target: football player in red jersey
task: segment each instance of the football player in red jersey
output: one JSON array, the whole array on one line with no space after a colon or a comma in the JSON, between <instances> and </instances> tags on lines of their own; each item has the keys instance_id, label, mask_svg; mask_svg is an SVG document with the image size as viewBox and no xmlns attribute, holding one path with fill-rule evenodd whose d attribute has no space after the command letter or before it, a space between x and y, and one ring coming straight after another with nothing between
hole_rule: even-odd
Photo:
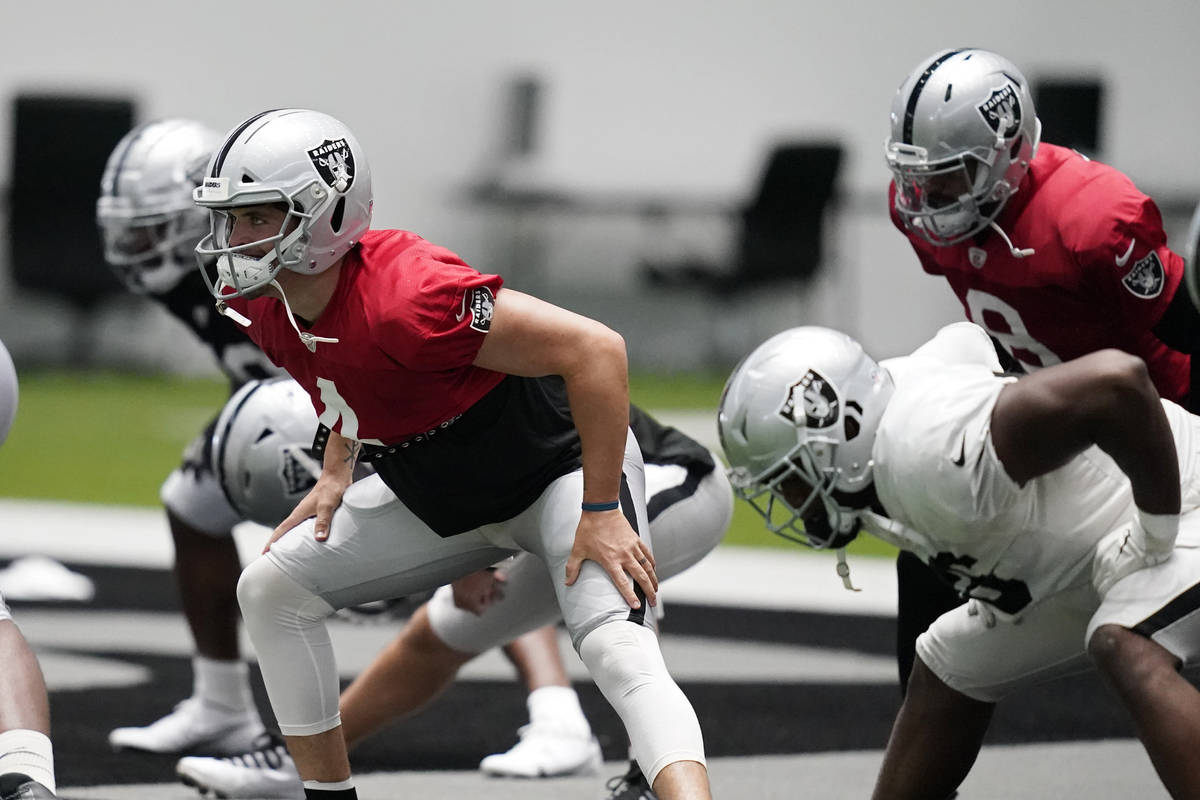
<instances>
[{"instance_id":1,"label":"football player in red jersey","mask_svg":"<svg viewBox=\"0 0 1200 800\"><path fill-rule=\"evenodd\" d=\"M990 333L1010 369L1031 371L1106 348L1118 348L1143 358L1161 396L1200 411L1200 392L1191 392L1193 364L1190 354L1200 342L1200 319L1182 283L1183 260L1169 248L1158 207L1121 172L1069 149L1040 141L1041 130L1026 77L1009 60L986 50L968 48L943 51L923 60L900 85L892 105L886 159L894 177L888 190L892 222L905 234L926 273L945 276L969 319ZM903 552L898 560L899 600L898 653L903 684L911 667L914 639L930 622L958 601L914 557Z\"/></svg>"},{"instance_id":2,"label":"football player in red jersey","mask_svg":"<svg viewBox=\"0 0 1200 800\"><path fill-rule=\"evenodd\" d=\"M451 581L523 549L535 554L549 569L568 631L589 672L624 722L638 761L662 800L710 797L699 725L691 705L665 670L647 604L656 602L657 578L648 537L641 456L628 426L627 362L623 338L603 325L505 287L500 277L477 272L452 253L403 230L369 230L372 199L369 168L356 138L341 122L316 111L286 108L257 114L232 130L213 157L195 200L212 211L212 231L196 249L220 309L242 324L255 342L306 389L325 431L323 471L314 489L273 533L262 556L244 570L237 592L247 631L256 648L272 704L309 798L355 798L338 712L338 676L324 621L338 607L406 595ZM363 456L377 473L350 486L352 464Z\"/></svg>"}]
</instances>

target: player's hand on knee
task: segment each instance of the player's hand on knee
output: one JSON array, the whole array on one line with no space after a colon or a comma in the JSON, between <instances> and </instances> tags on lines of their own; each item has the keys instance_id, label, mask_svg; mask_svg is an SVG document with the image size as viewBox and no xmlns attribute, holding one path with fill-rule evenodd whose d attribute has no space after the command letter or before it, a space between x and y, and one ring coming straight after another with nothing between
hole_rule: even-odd
<instances>
[{"instance_id":1,"label":"player's hand on knee","mask_svg":"<svg viewBox=\"0 0 1200 800\"><path fill-rule=\"evenodd\" d=\"M653 556L647 543L638 537L619 510L598 512L585 512L577 529L574 544L566 566L566 585L573 585L579 576L583 561L591 559L605 569L616 587L631 608L639 608L641 604L637 597L634 585L640 586L650 605L657 605L658 582Z\"/></svg>"},{"instance_id":2,"label":"player's hand on knee","mask_svg":"<svg viewBox=\"0 0 1200 800\"><path fill-rule=\"evenodd\" d=\"M1118 581L1139 570L1160 564L1169 559L1173 551L1178 522L1178 515L1150 515L1139 512L1133 520L1109 534L1098 543L1092 563L1092 584L1102 599Z\"/></svg>"},{"instance_id":3,"label":"player's hand on knee","mask_svg":"<svg viewBox=\"0 0 1200 800\"><path fill-rule=\"evenodd\" d=\"M315 517L314 528L314 538L318 541L325 541L330 534L332 516L341 502L344 493L349 484L339 478L331 477L323 473L315 486L300 502L296 507L273 531L261 552L266 553L274 542L306 520Z\"/></svg>"}]
</instances>

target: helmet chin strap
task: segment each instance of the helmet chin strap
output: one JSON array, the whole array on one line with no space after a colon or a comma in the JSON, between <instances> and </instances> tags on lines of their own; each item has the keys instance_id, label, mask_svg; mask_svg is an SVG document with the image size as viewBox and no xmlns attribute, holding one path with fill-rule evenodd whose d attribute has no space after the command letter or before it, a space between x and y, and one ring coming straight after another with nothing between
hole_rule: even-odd
<instances>
[{"instance_id":1,"label":"helmet chin strap","mask_svg":"<svg viewBox=\"0 0 1200 800\"><path fill-rule=\"evenodd\" d=\"M339 343L339 338L318 336L299 328L284 291L276 280L272 279L267 285L273 286L277 291L283 303L288 319L301 341L310 352L315 352L317 343ZM223 300L217 302L217 309L219 313L231 319L243 327L251 326L251 320L229 306Z\"/></svg>"},{"instance_id":2,"label":"helmet chin strap","mask_svg":"<svg viewBox=\"0 0 1200 800\"><path fill-rule=\"evenodd\" d=\"M1034 254L1035 250L1031 248L1016 248L1009 237L1001 227L992 219L988 224L992 229L998 233L1010 250L1010 252L1014 258L1022 258L1030 256Z\"/></svg>"},{"instance_id":3,"label":"helmet chin strap","mask_svg":"<svg viewBox=\"0 0 1200 800\"><path fill-rule=\"evenodd\" d=\"M277 290L284 305L288 319L301 341L310 352L315 352L317 343L339 343L339 338L317 336L307 331L301 331L295 319L283 289L276 280L272 279L268 285L272 286Z\"/></svg>"},{"instance_id":4,"label":"helmet chin strap","mask_svg":"<svg viewBox=\"0 0 1200 800\"><path fill-rule=\"evenodd\" d=\"M862 590L853 585L850 576L850 569L846 557L846 552L845 547L837 548L836 555L837 561L836 570L843 583L844 589L857 592Z\"/></svg>"}]
</instances>

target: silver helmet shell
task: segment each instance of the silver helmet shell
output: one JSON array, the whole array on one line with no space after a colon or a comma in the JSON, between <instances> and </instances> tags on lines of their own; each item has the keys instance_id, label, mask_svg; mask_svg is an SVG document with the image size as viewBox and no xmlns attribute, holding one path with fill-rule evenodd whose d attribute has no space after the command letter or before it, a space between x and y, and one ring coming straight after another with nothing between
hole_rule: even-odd
<instances>
[{"instance_id":1,"label":"silver helmet shell","mask_svg":"<svg viewBox=\"0 0 1200 800\"><path fill-rule=\"evenodd\" d=\"M321 473L323 459L312 450L318 423L310 399L297 382L289 378L277 378L265 381L253 381L241 387L223 407L213 433L213 459L219 481L232 506L246 519L271 527L278 525L312 489Z\"/></svg>"},{"instance_id":2,"label":"silver helmet shell","mask_svg":"<svg viewBox=\"0 0 1200 800\"><path fill-rule=\"evenodd\" d=\"M103 241L105 260L129 290L139 293L163 294L173 288L184 275L196 268L193 249L208 230L208 212L195 206L192 196L203 177L206 165L221 139L218 132L199 122L185 119L168 119L144 123L125 135L110 154L101 181L101 190L95 210Z\"/></svg>"},{"instance_id":3,"label":"silver helmet shell","mask_svg":"<svg viewBox=\"0 0 1200 800\"><path fill-rule=\"evenodd\" d=\"M1010 61L990 51L968 48L940 52L922 61L901 84L893 101L890 118L890 135L885 144L885 156L896 185L895 209L907 227L939 247L961 242L989 226L1020 186L1040 142L1041 129L1027 79Z\"/></svg>"},{"instance_id":4,"label":"silver helmet shell","mask_svg":"<svg viewBox=\"0 0 1200 800\"><path fill-rule=\"evenodd\" d=\"M5 441L10 430L16 414L18 405L18 380L14 364L5 346L0 341L0 445Z\"/></svg>"},{"instance_id":5,"label":"silver helmet shell","mask_svg":"<svg viewBox=\"0 0 1200 800\"><path fill-rule=\"evenodd\" d=\"M781 332L759 346L738 365L726 384L718 414L718 428L735 493L763 515L771 531L816 548L842 547L857 534L857 519L872 483L872 449L878 425L894 387L890 374L867 355L857 341L844 334L825 328L806 325ZM798 479L807 491L801 502L792 493ZM823 517L809 513L819 502L826 512Z\"/></svg>"},{"instance_id":6,"label":"silver helmet shell","mask_svg":"<svg viewBox=\"0 0 1200 800\"><path fill-rule=\"evenodd\" d=\"M373 203L370 171L365 154L352 132L340 121L320 112L303 109L270 110L251 117L230 131L213 155L202 183L193 196L198 204L212 211L211 230L196 249L202 265L215 263L216 278L210 277L208 268L202 269L215 297L243 295L270 283L282 268L309 275L323 272L345 255L369 228ZM231 208L279 203L288 212L279 232L259 241L231 246L229 238L232 227ZM260 251L266 247L265 256L246 251Z\"/></svg>"}]
</instances>

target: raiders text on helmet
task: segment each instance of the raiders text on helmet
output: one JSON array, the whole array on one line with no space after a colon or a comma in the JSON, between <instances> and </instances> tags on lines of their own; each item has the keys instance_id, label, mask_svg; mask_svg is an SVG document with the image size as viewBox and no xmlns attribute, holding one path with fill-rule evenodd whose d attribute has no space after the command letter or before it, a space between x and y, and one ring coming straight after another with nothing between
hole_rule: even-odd
<instances>
[{"instance_id":1,"label":"raiders text on helmet","mask_svg":"<svg viewBox=\"0 0 1200 800\"><path fill-rule=\"evenodd\" d=\"M937 246L964 241L990 225L1019 187L1037 150L1041 131L1026 78L1011 62L994 53L974 48L943 51L922 62L900 85L891 109L891 132L884 151L896 185L895 208L908 228Z\"/></svg>"},{"instance_id":2,"label":"raiders text on helmet","mask_svg":"<svg viewBox=\"0 0 1200 800\"><path fill-rule=\"evenodd\" d=\"M369 227L372 208L371 176L366 158L352 132L339 121L323 113L299 108L261 112L233 129L213 155L202 184L195 190L195 202L213 211L211 231L196 249L211 290L218 299L246 293L270 283L281 268L312 275L326 270L350 250ZM288 210L281 230L270 238L233 247L228 240L233 225L228 209L264 204L280 204ZM210 277L204 261L215 260L217 279ZM262 257L247 255L245 250L270 248Z\"/></svg>"},{"instance_id":3,"label":"raiders text on helmet","mask_svg":"<svg viewBox=\"0 0 1200 800\"><path fill-rule=\"evenodd\" d=\"M788 538L819 548L843 546L858 533L857 517L864 503L855 504L872 485L872 450L875 432L894 385L888 372L873 361L853 339L830 329L808 326L784 330L758 347L739 364L727 382L719 407L718 428L735 492L763 515L770 530ZM811 512L819 501L826 514L814 516ZM796 486L803 488L803 497L797 500Z\"/></svg>"},{"instance_id":4,"label":"raiders text on helmet","mask_svg":"<svg viewBox=\"0 0 1200 800\"><path fill-rule=\"evenodd\" d=\"M195 120L169 119L143 124L125 135L110 154L101 182L101 190L96 212L104 243L105 260L129 289L141 293L163 294L173 288L182 276L195 268L194 247L208 230L208 213L195 205L192 196L204 173L204 169L220 141L220 134Z\"/></svg>"}]
</instances>

